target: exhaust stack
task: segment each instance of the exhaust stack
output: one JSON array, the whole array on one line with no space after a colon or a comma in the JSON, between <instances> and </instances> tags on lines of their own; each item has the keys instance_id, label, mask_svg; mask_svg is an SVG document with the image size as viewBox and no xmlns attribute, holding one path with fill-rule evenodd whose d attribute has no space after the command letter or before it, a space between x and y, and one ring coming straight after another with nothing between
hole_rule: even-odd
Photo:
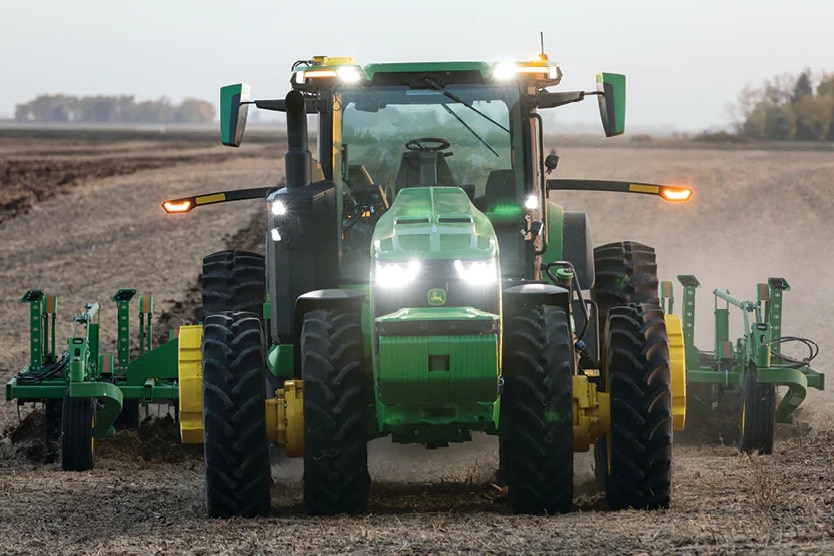
<instances>
[{"instance_id":1,"label":"exhaust stack","mask_svg":"<svg viewBox=\"0 0 834 556\"><path fill-rule=\"evenodd\" d=\"M306 104L304 97L299 91L291 91L285 96L287 125L288 149L285 154L285 167L286 187L291 188L303 187L310 185L312 176L312 156L308 148L308 138Z\"/></svg>"}]
</instances>

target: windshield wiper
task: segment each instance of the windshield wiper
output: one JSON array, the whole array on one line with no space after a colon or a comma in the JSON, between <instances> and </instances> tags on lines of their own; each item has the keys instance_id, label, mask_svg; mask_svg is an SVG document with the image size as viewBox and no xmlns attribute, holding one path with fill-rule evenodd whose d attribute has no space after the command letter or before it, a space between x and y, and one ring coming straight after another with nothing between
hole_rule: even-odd
<instances>
[{"instance_id":1,"label":"windshield wiper","mask_svg":"<svg viewBox=\"0 0 834 556\"><path fill-rule=\"evenodd\" d=\"M492 118L482 112L453 93L450 92L431 79L426 77L424 80L431 88L440 92L445 96L458 103L462 104L471 110L475 112L508 133L510 133L510 130Z\"/></svg>"},{"instance_id":2,"label":"windshield wiper","mask_svg":"<svg viewBox=\"0 0 834 556\"><path fill-rule=\"evenodd\" d=\"M446 104L442 104L444 109L458 121L474 136L485 146L497 157L501 156L493 149L493 148L458 115Z\"/></svg>"}]
</instances>

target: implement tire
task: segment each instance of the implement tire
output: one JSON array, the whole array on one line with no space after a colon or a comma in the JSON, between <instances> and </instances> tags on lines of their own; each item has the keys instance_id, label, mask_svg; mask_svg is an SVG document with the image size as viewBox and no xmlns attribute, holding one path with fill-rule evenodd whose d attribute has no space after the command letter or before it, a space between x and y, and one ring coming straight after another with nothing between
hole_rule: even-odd
<instances>
[{"instance_id":1,"label":"implement tire","mask_svg":"<svg viewBox=\"0 0 834 556\"><path fill-rule=\"evenodd\" d=\"M66 471L84 471L93 469L95 461L94 454L95 442L92 434L92 430L95 423L95 401L90 398L71 398L67 389L63 399L61 423L62 433L62 468Z\"/></svg>"},{"instance_id":2,"label":"implement tire","mask_svg":"<svg viewBox=\"0 0 834 556\"><path fill-rule=\"evenodd\" d=\"M500 463L509 487L509 501L513 512L534 514L570 512L572 506L573 484L573 405L572 376L574 372L574 351L568 316L562 307L539 306L526 309L507 323L503 368L504 384L502 399L502 419L500 423L502 444L500 456L508 460Z\"/></svg>"},{"instance_id":3,"label":"implement tire","mask_svg":"<svg viewBox=\"0 0 834 556\"><path fill-rule=\"evenodd\" d=\"M370 489L370 478L367 466L367 432L371 386L364 364L364 347L360 315L333 310L308 312L304 317L301 340L304 428L304 468L303 481L305 506L309 514L326 515L364 512L367 508Z\"/></svg>"},{"instance_id":4,"label":"implement tire","mask_svg":"<svg viewBox=\"0 0 834 556\"><path fill-rule=\"evenodd\" d=\"M234 516L251 517L266 515L269 511L271 479L266 430L264 379L265 367L265 354L260 320L256 314L244 312L226 312L207 316L204 323L203 346L203 386L204 448L206 472L206 507L210 516L225 518Z\"/></svg>"},{"instance_id":5,"label":"implement tire","mask_svg":"<svg viewBox=\"0 0 834 556\"><path fill-rule=\"evenodd\" d=\"M610 311L606 336L606 357L605 364L611 407L611 429L607 447L610 451L607 484L607 496L610 509L657 509L669 507L671 490L672 437L672 398L668 340L663 312L659 306L648 304L632 304L628 306L614 308Z\"/></svg>"},{"instance_id":6,"label":"implement tire","mask_svg":"<svg viewBox=\"0 0 834 556\"><path fill-rule=\"evenodd\" d=\"M604 244L594 249L594 259L595 275L594 286L591 290L591 298L597 303L600 328L605 326L612 308L633 303L659 304L656 256L654 248L637 242L629 241ZM606 489L608 469L607 436L602 434L594 444L595 474L597 487L601 490ZM607 379L604 375L604 368L598 387L602 391L606 391ZM600 351L599 367L603 367L605 344Z\"/></svg>"},{"instance_id":7,"label":"implement tire","mask_svg":"<svg viewBox=\"0 0 834 556\"><path fill-rule=\"evenodd\" d=\"M266 292L265 261L263 255L241 250L224 250L204 257L202 271L202 288L203 318L210 314L226 312L250 312L262 318Z\"/></svg>"},{"instance_id":8,"label":"implement tire","mask_svg":"<svg viewBox=\"0 0 834 556\"><path fill-rule=\"evenodd\" d=\"M742 387L742 406L740 420L738 450L743 453L751 453L757 450L760 454L771 455L773 450L775 424L776 390L773 384L757 383L757 374L753 372L747 372L744 377Z\"/></svg>"}]
</instances>

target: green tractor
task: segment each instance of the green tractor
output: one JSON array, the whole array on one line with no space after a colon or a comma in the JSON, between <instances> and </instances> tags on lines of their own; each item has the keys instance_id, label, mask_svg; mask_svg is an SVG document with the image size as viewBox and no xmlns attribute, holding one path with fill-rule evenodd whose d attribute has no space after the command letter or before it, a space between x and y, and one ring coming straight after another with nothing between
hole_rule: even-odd
<instances>
[{"instance_id":1,"label":"green tractor","mask_svg":"<svg viewBox=\"0 0 834 556\"><path fill-rule=\"evenodd\" d=\"M202 399L180 393L180 404L203 407L206 477L208 511L212 516L261 515L270 509L270 477L266 440L274 440L292 456L304 456L303 497L310 514L364 512L370 497L367 442L383 436L433 449L470 440L473 430L500 436L500 480L507 485L511 510L524 513L566 513L572 506L573 453L595 447L599 479L613 508L664 508L669 506L673 424L682 426L686 399L672 385L683 387L683 365L672 368L670 352L682 361L683 342L669 344L669 325L680 335L680 320L660 310L654 249L630 240L593 248L588 220L583 212L567 212L547 198L551 190L597 190L654 194L671 201L689 199L690 189L626 182L546 179L558 164L558 156L545 154L540 111L597 96L606 136L620 135L624 130L625 76L600 73L595 92L549 92L563 74L543 56L513 65L476 62L403 63L359 65L349 58L318 57L293 65L290 91L283 100L250 100L246 84L221 88L221 134L224 145L240 146L249 105L286 114L288 139L285 186L221 192L166 201L167 212L187 212L194 207L240 199L265 198L268 223L266 256L229 250L204 259L204 320L202 330ZM307 117L317 115L317 155L308 150Z\"/></svg>"}]
</instances>

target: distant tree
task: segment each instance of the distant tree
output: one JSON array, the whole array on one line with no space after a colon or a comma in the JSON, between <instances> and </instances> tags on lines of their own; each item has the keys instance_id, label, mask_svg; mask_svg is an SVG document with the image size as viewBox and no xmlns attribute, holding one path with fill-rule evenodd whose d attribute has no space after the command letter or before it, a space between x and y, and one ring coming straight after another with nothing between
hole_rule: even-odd
<instances>
[{"instance_id":1,"label":"distant tree","mask_svg":"<svg viewBox=\"0 0 834 556\"><path fill-rule=\"evenodd\" d=\"M817 97L809 95L805 95L792 106L797 118L796 139L807 141L824 141L828 138L834 111L834 97Z\"/></svg>"},{"instance_id":2,"label":"distant tree","mask_svg":"<svg viewBox=\"0 0 834 556\"><path fill-rule=\"evenodd\" d=\"M213 121L215 116L215 106L209 102L192 98L185 99L180 105L173 105L166 96L155 100L136 102L135 97L130 95L108 96L85 96L81 98L63 95L40 95L29 102L16 105L15 110L15 120L23 122L66 123L70 122L89 123L204 123Z\"/></svg>"},{"instance_id":3,"label":"distant tree","mask_svg":"<svg viewBox=\"0 0 834 556\"><path fill-rule=\"evenodd\" d=\"M760 139L783 140L792 140L796 132L796 117L789 104L781 106L768 101L761 101L756 105L742 128L743 134L749 137Z\"/></svg>"},{"instance_id":4,"label":"distant tree","mask_svg":"<svg viewBox=\"0 0 834 556\"><path fill-rule=\"evenodd\" d=\"M739 93L736 104L731 109L737 132L751 138L773 140L834 141L834 74L822 75L815 87L816 79L810 69L806 69L796 77L785 74L781 74L765 81L761 88L746 87Z\"/></svg>"},{"instance_id":5,"label":"distant tree","mask_svg":"<svg viewBox=\"0 0 834 556\"><path fill-rule=\"evenodd\" d=\"M816 91L818 96L827 96L834 97L834 74L828 74L823 76L818 85Z\"/></svg>"},{"instance_id":6,"label":"distant tree","mask_svg":"<svg viewBox=\"0 0 834 556\"><path fill-rule=\"evenodd\" d=\"M791 98L791 103L796 104L802 100L805 96L813 96L813 89L810 70L807 69L802 72L796 81Z\"/></svg>"},{"instance_id":7,"label":"distant tree","mask_svg":"<svg viewBox=\"0 0 834 556\"><path fill-rule=\"evenodd\" d=\"M215 109L214 105L206 101L192 98L187 98L173 110L172 121L178 123L198 124L212 122L215 116Z\"/></svg>"}]
</instances>

